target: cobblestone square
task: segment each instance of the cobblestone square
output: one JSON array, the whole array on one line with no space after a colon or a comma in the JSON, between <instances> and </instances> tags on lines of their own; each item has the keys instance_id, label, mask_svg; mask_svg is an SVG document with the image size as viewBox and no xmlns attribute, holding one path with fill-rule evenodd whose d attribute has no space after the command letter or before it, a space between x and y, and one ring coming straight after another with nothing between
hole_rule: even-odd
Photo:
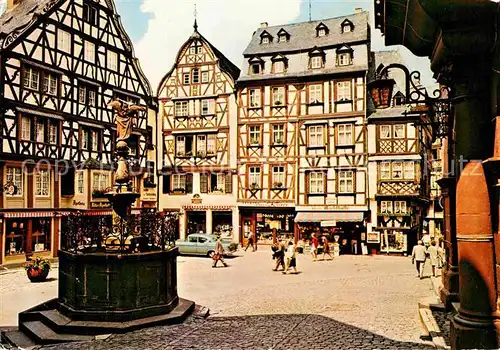
<instances>
[{"instance_id":1,"label":"cobblestone square","mask_svg":"<svg viewBox=\"0 0 500 350\"><path fill-rule=\"evenodd\" d=\"M272 271L273 263L269 247L262 247L256 252L240 252L238 257L228 260L229 267L212 269L210 259L182 256L178 258L179 296L193 300L198 304L210 308L210 317L204 320L192 318L182 325L154 327L122 335L114 335L104 340L91 343L68 344L46 347L52 349L284 349L314 348L363 349L420 349L433 348L430 344L419 339L423 332L418 317L418 301L433 294L430 278L419 280L409 258L386 256L342 256L330 261L312 262L308 255L298 255L298 275L286 275ZM52 281L36 285L29 282L22 269L0 274L1 326L16 325L17 313L57 295L57 269L51 272Z\"/></svg>"}]
</instances>

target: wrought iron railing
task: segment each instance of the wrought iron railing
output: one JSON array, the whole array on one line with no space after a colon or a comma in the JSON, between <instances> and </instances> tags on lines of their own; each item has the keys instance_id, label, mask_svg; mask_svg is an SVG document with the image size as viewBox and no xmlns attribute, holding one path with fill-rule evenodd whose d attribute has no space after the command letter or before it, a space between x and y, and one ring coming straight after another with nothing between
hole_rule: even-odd
<instances>
[{"instance_id":1,"label":"wrought iron railing","mask_svg":"<svg viewBox=\"0 0 500 350\"><path fill-rule=\"evenodd\" d=\"M178 213L159 213L154 209L142 209L138 215L130 215L124 219L118 216L95 216L87 215L81 212L70 214L63 222L61 240L61 250L74 253L96 253L101 252L106 253L129 254L158 251L163 251L171 249L175 246Z\"/></svg>"}]
</instances>

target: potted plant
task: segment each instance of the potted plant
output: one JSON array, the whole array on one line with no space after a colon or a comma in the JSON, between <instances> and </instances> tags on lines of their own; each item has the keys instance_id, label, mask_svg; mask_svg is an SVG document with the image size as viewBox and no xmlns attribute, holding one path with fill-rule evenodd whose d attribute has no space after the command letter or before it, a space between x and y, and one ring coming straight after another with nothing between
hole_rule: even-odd
<instances>
[{"instance_id":1,"label":"potted plant","mask_svg":"<svg viewBox=\"0 0 500 350\"><path fill-rule=\"evenodd\" d=\"M182 194L186 191L185 190L184 188L177 187L179 188L175 188L174 187L173 192L178 194Z\"/></svg>"},{"instance_id":2,"label":"potted plant","mask_svg":"<svg viewBox=\"0 0 500 350\"><path fill-rule=\"evenodd\" d=\"M274 143L275 144L279 145L283 144L283 140L281 138L277 138Z\"/></svg>"},{"instance_id":3,"label":"potted plant","mask_svg":"<svg viewBox=\"0 0 500 350\"><path fill-rule=\"evenodd\" d=\"M197 155L199 158L203 158L206 157L206 153L203 151L199 151L198 150Z\"/></svg>"},{"instance_id":4,"label":"potted plant","mask_svg":"<svg viewBox=\"0 0 500 350\"><path fill-rule=\"evenodd\" d=\"M281 182L274 182L273 185L274 188L281 188L283 187L283 183Z\"/></svg>"},{"instance_id":5,"label":"potted plant","mask_svg":"<svg viewBox=\"0 0 500 350\"><path fill-rule=\"evenodd\" d=\"M93 189L92 196L94 198L105 198L105 192L106 194L105 190L103 190L95 189L94 191Z\"/></svg>"},{"instance_id":6,"label":"potted plant","mask_svg":"<svg viewBox=\"0 0 500 350\"><path fill-rule=\"evenodd\" d=\"M259 189L259 185L256 183L252 183L251 185L251 189L254 190Z\"/></svg>"},{"instance_id":7,"label":"potted plant","mask_svg":"<svg viewBox=\"0 0 500 350\"><path fill-rule=\"evenodd\" d=\"M47 277L51 267L50 261L45 258L37 256L38 257L30 258L24 265L27 275L31 282L40 282L45 281Z\"/></svg>"},{"instance_id":8,"label":"potted plant","mask_svg":"<svg viewBox=\"0 0 500 350\"><path fill-rule=\"evenodd\" d=\"M251 141L251 145L259 145L260 143L260 139L255 137L256 138L252 138Z\"/></svg>"}]
</instances>

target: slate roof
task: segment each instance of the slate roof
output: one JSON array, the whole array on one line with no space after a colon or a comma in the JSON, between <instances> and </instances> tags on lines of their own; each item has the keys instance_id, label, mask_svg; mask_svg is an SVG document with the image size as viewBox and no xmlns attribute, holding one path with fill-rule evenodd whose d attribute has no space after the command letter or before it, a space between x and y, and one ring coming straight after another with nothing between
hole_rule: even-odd
<instances>
[{"instance_id":1,"label":"slate roof","mask_svg":"<svg viewBox=\"0 0 500 350\"><path fill-rule=\"evenodd\" d=\"M300 51L309 50L315 47L322 47L347 43L369 40L368 16L368 12L361 12L355 14L333 18L321 20L284 25L272 26L257 29L243 54L244 56L261 55L271 54L281 52ZM317 37L316 28L321 22L329 28L329 34L322 37ZM354 24L354 30L350 32L341 33L341 23L348 19ZM290 40L286 42L278 42L278 32L283 28L290 36ZM261 44L261 35L265 30L273 37L273 41L268 44Z\"/></svg>"}]
</instances>

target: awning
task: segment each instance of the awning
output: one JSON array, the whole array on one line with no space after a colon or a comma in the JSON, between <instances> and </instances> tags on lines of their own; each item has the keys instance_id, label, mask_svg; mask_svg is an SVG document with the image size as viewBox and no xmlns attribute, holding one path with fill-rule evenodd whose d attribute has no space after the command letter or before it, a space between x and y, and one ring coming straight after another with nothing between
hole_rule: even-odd
<instances>
[{"instance_id":1,"label":"awning","mask_svg":"<svg viewBox=\"0 0 500 350\"><path fill-rule=\"evenodd\" d=\"M340 222L359 222L363 221L364 217L364 212L298 212L295 218L295 222L322 222L326 221L331 222L335 221Z\"/></svg>"},{"instance_id":2,"label":"awning","mask_svg":"<svg viewBox=\"0 0 500 350\"><path fill-rule=\"evenodd\" d=\"M22 211L18 212L3 212L3 217L6 218L24 218L43 217L50 217L54 216L54 212L43 212Z\"/></svg>"}]
</instances>

